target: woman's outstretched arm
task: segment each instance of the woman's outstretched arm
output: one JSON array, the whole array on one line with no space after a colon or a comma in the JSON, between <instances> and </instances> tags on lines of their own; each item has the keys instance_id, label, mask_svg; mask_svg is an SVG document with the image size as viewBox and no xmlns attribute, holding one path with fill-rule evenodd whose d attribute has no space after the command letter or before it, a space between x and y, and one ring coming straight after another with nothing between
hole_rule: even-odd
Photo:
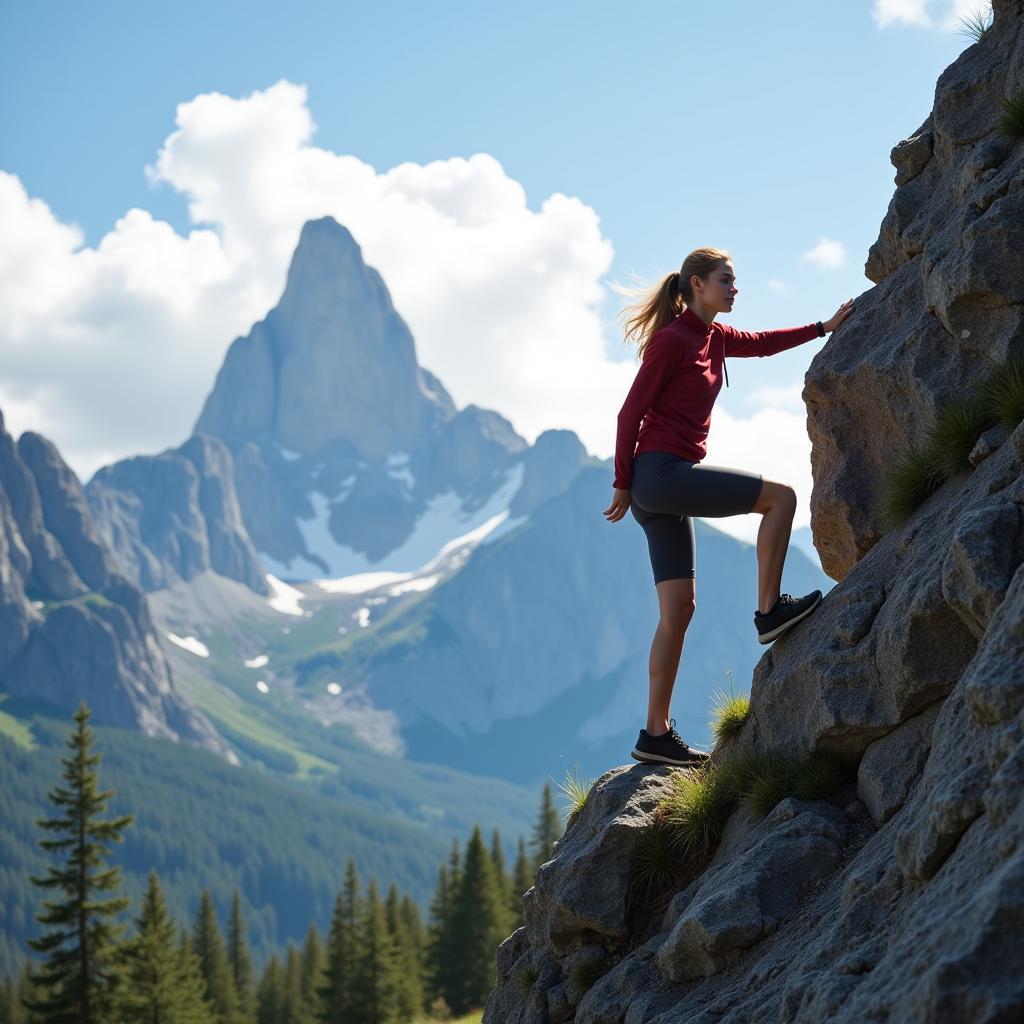
<instances>
[{"instance_id":1,"label":"woman's outstretched arm","mask_svg":"<svg viewBox=\"0 0 1024 1024\"><path fill-rule=\"evenodd\" d=\"M757 332L740 331L726 324L721 324L724 335L725 348L724 353L726 357L748 357L773 355L797 346L820 336L816 322L804 326ZM831 332L842 323L852 310L854 301L850 299L841 305L834 316L822 324L826 333Z\"/></svg>"}]
</instances>

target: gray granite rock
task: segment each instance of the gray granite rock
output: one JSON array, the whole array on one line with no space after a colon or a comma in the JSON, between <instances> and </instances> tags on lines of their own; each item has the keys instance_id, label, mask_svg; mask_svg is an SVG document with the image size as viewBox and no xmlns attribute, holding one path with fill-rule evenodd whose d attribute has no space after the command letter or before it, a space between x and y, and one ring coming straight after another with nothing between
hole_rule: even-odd
<instances>
[{"instance_id":1,"label":"gray granite rock","mask_svg":"<svg viewBox=\"0 0 1024 1024\"><path fill-rule=\"evenodd\" d=\"M863 801L876 825L882 825L902 807L918 778L930 752L933 727L942 704L937 703L920 714L908 719L889 734L868 746L860 763L857 776L857 795Z\"/></svg>"},{"instance_id":2,"label":"gray granite rock","mask_svg":"<svg viewBox=\"0 0 1024 1024\"><path fill-rule=\"evenodd\" d=\"M668 981L682 982L718 974L751 946L776 930L784 920L792 916L811 887L834 871L846 840L845 822L837 812L788 800L779 805L767 818L757 842L717 870L708 873L656 955L659 966Z\"/></svg>"},{"instance_id":3,"label":"gray granite rock","mask_svg":"<svg viewBox=\"0 0 1024 1024\"><path fill-rule=\"evenodd\" d=\"M672 769L639 765L615 768L601 776L593 785L583 811L572 821L556 847L556 857L539 867L534 885L524 896L525 922L531 944L564 956L582 943L625 941L628 936L626 905L630 861L639 830L649 823L654 806L670 791ZM595 863L600 863L601 871L593 871Z\"/></svg>"},{"instance_id":4,"label":"gray granite rock","mask_svg":"<svg viewBox=\"0 0 1024 1024\"><path fill-rule=\"evenodd\" d=\"M1021 37L1017 10L1011 3L997 12L995 26L981 43L969 47L939 77L932 111L922 127L892 150L897 186L877 240L868 257L865 273L877 286L855 299L855 311L816 354L804 381L815 485L811 500L812 532L826 572L837 580L843 578L883 535L872 501L878 481L900 447L921 442L938 405L962 393L962 382L978 380L980 367L1022 350L1024 334L1024 149L998 136L994 129L1003 98L1013 94Z\"/></svg>"}]
</instances>

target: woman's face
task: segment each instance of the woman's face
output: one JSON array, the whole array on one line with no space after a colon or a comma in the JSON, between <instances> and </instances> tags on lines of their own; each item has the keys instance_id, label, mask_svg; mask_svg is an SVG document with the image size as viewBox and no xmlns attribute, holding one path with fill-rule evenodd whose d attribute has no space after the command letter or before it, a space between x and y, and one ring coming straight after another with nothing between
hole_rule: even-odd
<instances>
[{"instance_id":1,"label":"woman's face","mask_svg":"<svg viewBox=\"0 0 1024 1024\"><path fill-rule=\"evenodd\" d=\"M719 264L705 281L694 275L691 279L694 292L707 309L717 312L726 313L731 311L738 291L735 285L735 276L731 260Z\"/></svg>"}]
</instances>

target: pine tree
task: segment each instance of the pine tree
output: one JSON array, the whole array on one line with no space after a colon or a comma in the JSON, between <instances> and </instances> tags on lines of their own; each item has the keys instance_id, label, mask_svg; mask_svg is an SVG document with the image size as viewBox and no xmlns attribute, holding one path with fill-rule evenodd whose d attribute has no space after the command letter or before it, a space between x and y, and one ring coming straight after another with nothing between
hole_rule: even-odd
<instances>
[{"instance_id":1,"label":"pine tree","mask_svg":"<svg viewBox=\"0 0 1024 1024\"><path fill-rule=\"evenodd\" d=\"M324 966L324 953L320 935L315 922L311 922L308 929L301 953L302 965L302 990L303 1006L306 1017L311 1021L318 1019L319 1001L317 991L321 983Z\"/></svg>"},{"instance_id":2,"label":"pine tree","mask_svg":"<svg viewBox=\"0 0 1024 1024\"><path fill-rule=\"evenodd\" d=\"M282 1012L279 1024L306 1024L302 995L302 963L300 955L293 943L289 940L286 951L284 973L284 996Z\"/></svg>"},{"instance_id":3,"label":"pine tree","mask_svg":"<svg viewBox=\"0 0 1024 1024\"><path fill-rule=\"evenodd\" d=\"M455 956L453 949L453 892L449 881L448 868L443 865L439 868L437 885L429 908L430 922L428 933L425 970L429 990L433 996L442 996L447 1003L455 986L454 972Z\"/></svg>"},{"instance_id":4,"label":"pine tree","mask_svg":"<svg viewBox=\"0 0 1024 1024\"><path fill-rule=\"evenodd\" d=\"M400 1021L411 1021L422 1012L424 997L422 970L417 943L417 937L410 928L403 911L396 884L391 883L385 905L385 914L388 930L393 940L396 952L397 1013Z\"/></svg>"},{"instance_id":5,"label":"pine tree","mask_svg":"<svg viewBox=\"0 0 1024 1024\"><path fill-rule=\"evenodd\" d=\"M439 869L438 885L430 906L430 923L427 954L426 974L429 981L429 988L434 996L440 995L450 1005L457 992L461 969L461 957L455 933L455 908L462 875L461 853L457 839L453 839L447 865Z\"/></svg>"},{"instance_id":6,"label":"pine tree","mask_svg":"<svg viewBox=\"0 0 1024 1024\"><path fill-rule=\"evenodd\" d=\"M490 854L495 871L496 880L502 893L506 892L510 883L503 846L498 829L494 828L492 835Z\"/></svg>"},{"instance_id":7,"label":"pine tree","mask_svg":"<svg viewBox=\"0 0 1024 1024\"><path fill-rule=\"evenodd\" d=\"M359 950L353 987L353 1019L365 1024L398 1024L398 970L395 944L388 927L376 880L370 880L359 937Z\"/></svg>"},{"instance_id":8,"label":"pine tree","mask_svg":"<svg viewBox=\"0 0 1024 1024\"><path fill-rule=\"evenodd\" d=\"M238 1004L238 999L223 937L218 923L214 906L209 890L204 888L193 931L192 944L199 961L200 969L205 985L205 995L213 1007L215 1018L220 1024L240 1024L241 1019Z\"/></svg>"},{"instance_id":9,"label":"pine tree","mask_svg":"<svg viewBox=\"0 0 1024 1024\"><path fill-rule=\"evenodd\" d=\"M492 833L490 856L494 870L495 879L499 896L500 911L498 924L503 938L509 934L517 927L518 915L510 909L509 893L511 886L511 881L507 870L504 851L499 832L495 827Z\"/></svg>"},{"instance_id":10,"label":"pine tree","mask_svg":"<svg viewBox=\"0 0 1024 1024\"><path fill-rule=\"evenodd\" d=\"M359 926L362 915L359 880L354 861L350 858L347 864L344 886L336 898L328 941L326 964L323 983L318 989L321 1024L347 1024L351 1023L352 991L358 945Z\"/></svg>"},{"instance_id":11,"label":"pine tree","mask_svg":"<svg viewBox=\"0 0 1024 1024\"><path fill-rule=\"evenodd\" d=\"M284 978L278 958L274 953L265 967L257 988L257 1024L281 1024L284 1008Z\"/></svg>"},{"instance_id":12,"label":"pine tree","mask_svg":"<svg viewBox=\"0 0 1024 1024\"><path fill-rule=\"evenodd\" d=\"M202 995L202 979L191 967L176 944L175 925L169 916L156 870L151 870L139 917L136 921L136 934L127 947L128 965L126 992L119 1015L121 1024L208 1024L214 1019Z\"/></svg>"},{"instance_id":13,"label":"pine tree","mask_svg":"<svg viewBox=\"0 0 1024 1024\"><path fill-rule=\"evenodd\" d=\"M38 1024L43 1018L27 1009L31 1002L36 1001L44 994L38 983L34 979L31 963L26 962L19 973L16 988L17 1006L10 1024Z\"/></svg>"},{"instance_id":14,"label":"pine tree","mask_svg":"<svg viewBox=\"0 0 1024 1024\"><path fill-rule=\"evenodd\" d=\"M14 979L9 976L5 976L0 991L0 1024L25 1024L26 1020L24 1009L21 1005L17 985Z\"/></svg>"},{"instance_id":15,"label":"pine tree","mask_svg":"<svg viewBox=\"0 0 1024 1024\"><path fill-rule=\"evenodd\" d=\"M542 794L541 806L530 843L533 856L532 866L534 874L541 864L551 859L555 843L563 833L563 823L554 801L550 783L546 781Z\"/></svg>"},{"instance_id":16,"label":"pine tree","mask_svg":"<svg viewBox=\"0 0 1024 1024\"><path fill-rule=\"evenodd\" d=\"M255 995L253 985L252 967L241 903L241 893L236 887L233 892L229 923L227 945L227 954L238 999L239 1009L242 1019L249 1021L253 1018L255 1011Z\"/></svg>"},{"instance_id":17,"label":"pine tree","mask_svg":"<svg viewBox=\"0 0 1024 1024\"><path fill-rule=\"evenodd\" d=\"M514 867L510 892L509 903L515 925L519 926L525 923L522 897L533 884L534 873L531 862L527 854L524 838L520 836L518 841L517 856Z\"/></svg>"},{"instance_id":18,"label":"pine tree","mask_svg":"<svg viewBox=\"0 0 1024 1024\"><path fill-rule=\"evenodd\" d=\"M121 831L134 820L132 814L105 821L98 820L114 790L98 792L98 769L102 754L91 754L92 732L87 725L91 712L83 700L73 716L77 726L66 743L73 755L62 760L67 788L56 786L47 796L63 813L63 817L36 820L36 825L52 832L65 833L64 838L38 841L45 851L69 850L67 863L60 869L52 867L44 878L29 877L32 883L46 889L59 889L64 897L62 902L43 901L45 911L35 917L40 923L57 927L40 939L28 939L29 947L48 956L35 980L45 995L29 999L29 1009L44 1016L48 1024L107 1024L115 1014L123 968L123 951L118 943L126 927L109 920L129 906L129 898L97 899L98 893L116 889L122 883L118 867L90 872L103 866L107 843L122 841Z\"/></svg>"},{"instance_id":19,"label":"pine tree","mask_svg":"<svg viewBox=\"0 0 1024 1024\"><path fill-rule=\"evenodd\" d=\"M205 984L198 955L194 951L187 930L182 928L177 953L177 967L180 981L181 991L186 994L183 999L184 1020L191 1024L215 1024L216 1018L213 1008L205 997Z\"/></svg>"},{"instance_id":20,"label":"pine tree","mask_svg":"<svg viewBox=\"0 0 1024 1024\"><path fill-rule=\"evenodd\" d=\"M458 982L451 999L445 996L455 1014L463 1014L483 1006L495 982L495 956L497 947L504 937L505 905L494 874L494 867L482 838L479 827L475 827L467 846L465 861L454 910L456 947L459 951L460 967Z\"/></svg>"}]
</instances>

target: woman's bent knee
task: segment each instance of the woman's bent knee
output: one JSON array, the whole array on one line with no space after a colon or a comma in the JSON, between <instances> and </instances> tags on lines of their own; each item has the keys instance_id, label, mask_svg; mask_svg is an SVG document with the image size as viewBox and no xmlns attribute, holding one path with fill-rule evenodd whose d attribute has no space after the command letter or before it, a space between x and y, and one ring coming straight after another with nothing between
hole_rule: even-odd
<instances>
[{"instance_id":1,"label":"woman's bent knee","mask_svg":"<svg viewBox=\"0 0 1024 1024\"><path fill-rule=\"evenodd\" d=\"M754 512L763 514L774 508L784 508L794 514L797 506L797 497L793 488L788 485L765 480L763 484L758 500L753 509Z\"/></svg>"}]
</instances>

